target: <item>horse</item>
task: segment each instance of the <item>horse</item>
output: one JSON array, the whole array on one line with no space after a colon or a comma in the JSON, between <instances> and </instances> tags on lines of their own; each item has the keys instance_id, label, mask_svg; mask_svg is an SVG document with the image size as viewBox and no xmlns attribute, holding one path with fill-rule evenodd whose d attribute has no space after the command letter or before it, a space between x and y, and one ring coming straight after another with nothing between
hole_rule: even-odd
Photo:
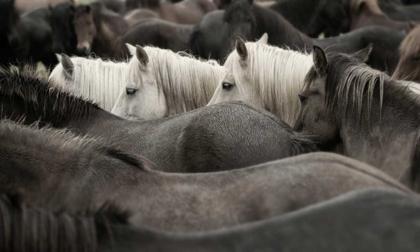
<instances>
[{"instance_id":1,"label":"horse","mask_svg":"<svg viewBox=\"0 0 420 252\"><path fill-rule=\"evenodd\" d=\"M24 124L30 124L40 120L43 125L48 124L56 128L67 128L79 134L103 137L120 144L121 149L143 155L156 164L156 169L169 172L196 172L217 171L238 168L309 152L315 150L313 142L303 133L295 133L283 122L266 112L241 103L229 103L206 107L172 117L149 121L128 121L104 111L94 104L79 97L74 96L61 90L51 89L54 84L39 76L31 71L2 71L0 78L0 105L2 109L1 117L19 121L24 116Z\"/></svg>"},{"instance_id":2,"label":"horse","mask_svg":"<svg viewBox=\"0 0 420 252\"><path fill-rule=\"evenodd\" d=\"M136 9L132 11L131 11L124 15L124 19L125 19L127 23L130 28L143 21L151 19L159 19L158 14L150 10L146 9Z\"/></svg>"},{"instance_id":3,"label":"horse","mask_svg":"<svg viewBox=\"0 0 420 252\"><path fill-rule=\"evenodd\" d=\"M411 5L407 6L403 5L398 5L394 3L389 3L385 1L378 1L378 3L382 11L392 19L394 20L403 21L411 20L416 21L420 20L420 16L419 13L420 9L420 5L419 4L415 5ZM372 1L376 1L374 0L369 0Z\"/></svg>"},{"instance_id":4,"label":"horse","mask_svg":"<svg viewBox=\"0 0 420 252\"><path fill-rule=\"evenodd\" d=\"M174 52L185 51L189 50L188 43L189 37L192 30L193 26L189 25L181 25L157 19L150 19L148 20L144 20L133 27L124 34L121 39L121 49L123 52L123 56L130 56L130 53L125 45L126 44L138 45L145 46L150 45L164 49L168 49Z\"/></svg>"},{"instance_id":5,"label":"horse","mask_svg":"<svg viewBox=\"0 0 420 252\"><path fill-rule=\"evenodd\" d=\"M16 9L14 5L14 0L8 1L0 1L0 56L0 65L6 65L11 61L15 60L15 52L20 43L19 26L20 21L19 14Z\"/></svg>"},{"instance_id":6,"label":"horse","mask_svg":"<svg viewBox=\"0 0 420 252\"><path fill-rule=\"evenodd\" d=\"M2 123L0 127L2 141L0 145L3 153L0 157L2 164L0 171L2 179L1 190L7 193L21 193L28 204L52 210L66 209L69 213L85 212L89 208L103 205L107 202L113 202L132 214L128 220L133 225L168 231L185 232L212 230L269 218L327 200L354 190L372 188L385 188L394 189L407 193L411 191L375 168L354 160L339 155L324 153L313 153L267 163L233 171L193 174L172 174L151 170L146 160L123 152L117 148L103 143L100 139L90 139L86 137L77 137L68 132L49 128L23 127L14 123Z\"/></svg>"},{"instance_id":7,"label":"horse","mask_svg":"<svg viewBox=\"0 0 420 252\"><path fill-rule=\"evenodd\" d=\"M409 33L400 46L400 54L401 56L397 67L392 76L393 78L398 79L402 79L414 81L420 83L420 72L418 67L420 60L420 48L419 44L420 38L420 26L417 26Z\"/></svg>"},{"instance_id":8,"label":"horse","mask_svg":"<svg viewBox=\"0 0 420 252\"><path fill-rule=\"evenodd\" d=\"M299 96L301 103L301 111L295 126L295 130L305 130L314 136L321 149L331 149L350 157L363 161L374 166L419 192L420 188L416 183L420 178L420 149L418 144L420 136L420 124L418 120L420 111L420 104L417 95L404 85L391 78L384 73L370 68L363 63L369 55L370 47L352 55L340 54L325 55L324 51L318 47L314 47L313 59L315 64L308 73L305 80L305 85Z\"/></svg>"},{"instance_id":9,"label":"horse","mask_svg":"<svg viewBox=\"0 0 420 252\"><path fill-rule=\"evenodd\" d=\"M15 5L19 13L23 14L32 10L40 8L46 8L50 7L53 8L60 4L65 3L69 3L75 5L75 0L12 0L16 2L16 4Z\"/></svg>"},{"instance_id":10,"label":"horse","mask_svg":"<svg viewBox=\"0 0 420 252\"><path fill-rule=\"evenodd\" d=\"M59 54L65 53L69 55L77 54L77 39L73 22L75 13L75 6L70 3L62 3L53 8L50 6L51 16L50 21L51 19L52 36L53 42L52 49L54 53Z\"/></svg>"},{"instance_id":11,"label":"horse","mask_svg":"<svg viewBox=\"0 0 420 252\"><path fill-rule=\"evenodd\" d=\"M56 66L50 74L49 79L58 86L74 94L94 101L102 108L107 111L111 111L115 104L121 91L125 86L125 80L123 77L127 67L127 62L121 62L105 61L100 58L69 57L64 54L57 56L60 63Z\"/></svg>"},{"instance_id":12,"label":"horse","mask_svg":"<svg viewBox=\"0 0 420 252\"><path fill-rule=\"evenodd\" d=\"M384 13L382 11L378 5L377 2L369 0L351 0L350 5L351 21L350 30L354 30L363 27L371 25L379 25L394 28L394 29L406 31L407 33L410 32L411 28L410 24L407 22L395 21L391 19Z\"/></svg>"},{"instance_id":13,"label":"horse","mask_svg":"<svg viewBox=\"0 0 420 252\"><path fill-rule=\"evenodd\" d=\"M30 63L36 63L40 61L48 68L57 64L57 60L52 49L53 45L53 41L51 23L51 11L47 8L39 8L22 15L19 28L20 44L16 51L16 59L21 62Z\"/></svg>"},{"instance_id":14,"label":"horse","mask_svg":"<svg viewBox=\"0 0 420 252\"><path fill-rule=\"evenodd\" d=\"M341 33L349 32L350 22L344 6L341 1L331 0L314 0L310 1L302 0L296 0L292 1L288 0L289 1L278 1L273 4L269 8L277 12L285 18L296 28L303 33L311 37L317 38L323 33L325 37L337 36Z\"/></svg>"},{"instance_id":15,"label":"horse","mask_svg":"<svg viewBox=\"0 0 420 252\"><path fill-rule=\"evenodd\" d=\"M347 252L354 251L389 252L394 251L411 252L420 246L416 235L420 230L418 223L419 201L416 196L389 189L368 189L349 193L297 211L266 220L217 231L203 232L199 234L166 232L130 225L126 220L131 214L121 210L121 206L107 205L101 209L83 214L70 214L65 211L57 212L29 206L25 202L7 194L0 196L0 221L2 230L6 230L0 242L0 250L9 251L11 247L30 252L43 250L52 251L96 251L100 252L117 251L136 251L140 248L145 251L213 251L222 252L235 250L250 249L256 251L279 252L292 251L324 251L328 252L339 251ZM308 236L304 242L300 241L302 236ZM328 236L332 239L323 239Z\"/></svg>"},{"instance_id":16,"label":"horse","mask_svg":"<svg viewBox=\"0 0 420 252\"><path fill-rule=\"evenodd\" d=\"M269 9L253 4L246 0L238 0L231 3L226 10L206 15L194 28L190 36L189 44L193 55L206 59L211 58L223 62L234 47L236 35L247 41L254 41L259 39L264 33L268 33L268 43L277 46L284 48L289 48L298 51L310 52L313 45L317 45L325 49L348 53L353 53L366 47L369 43L373 43L375 52L368 63L380 70L386 70L391 66L395 66L398 62L398 55L397 51L399 44L403 39L404 35L392 29L385 29L379 28L373 29L368 27L364 30L359 32L355 31L345 35L323 39L312 39L293 27L290 23L277 13Z\"/></svg>"},{"instance_id":17,"label":"horse","mask_svg":"<svg viewBox=\"0 0 420 252\"><path fill-rule=\"evenodd\" d=\"M260 40L254 43L249 42L245 44L240 38L237 39L235 51L230 54L224 65L226 71L208 105L216 104L225 101L240 100L259 108L265 109L293 127L300 110L300 102L297 97L307 72L313 65L312 58L307 54L267 45L267 37L265 34Z\"/></svg>"},{"instance_id":18,"label":"horse","mask_svg":"<svg viewBox=\"0 0 420 252\"><path fill-rule=\"evenodd\" d=\"M100 0L101 3L108 9L113 11L114 12L120 14L118 15L123 15L126 13L125 9L126 1L124 0Z\"/></svg>"},{"instance_id":19,"label":"horse","mask_svg":"<svg viewBox=\"0 0 420 252\"><path fill-rule=\"evenodd\" d=\"M206 106L212 97L220 79L224 73L224 68L213 61L202 61L188 55L186 53L178 54L171 51L152 47L144 47L127 45L133 56L130 61L125 75L126 81L125 88L121 89L119 97L111 113L126 119L145 120L157 119L182 113Z\"/></svg>"},{"instance_id":20,"label":"horse","mask_svg":"<svg viewBox=\"0 0 420 252\"><path fill-rule=\"evenodd\" d=\"M361 28L340 36L323 39L317 39L315 44L320 47L329 52L336 52L353 53L365 48L370 44L372 44L373 48L369 58L366 63L373 68L382 71L392 74L396 68L400 57L398 50L402 41L403 41L406 35L404 31L397 31L392 28L381 26L370 26Z\"/></svg>"},{"instance_id":21,"label":"horse","mask_svg":"<svg viewBox=\"0 0 420 252\"><path fill-rule=\"evenodd\" d=\"M149 9L157 13L160 18L167 21L180 24L189 24L193 25L204 15L209 12L216 10L217 8L213 1L203 0L185 0L175 4L170 2L166 2L162 3L158 0L126 0L126 10L129 11L139 8Z\"/></svg>"},{"instance_id":22,"label":"horse","mask_svg":"<svg viewBox=\"0 0 420 252\"><path fill-rule=\"evenodd\" d=\"M119 41L115 37L121 36L128 29L128 25L124 18L113 12L105 8L99 1L90 5L79 5L76 10L74 23L78 41L77 50L81 53L87 54L94 53L99 57L103 57L120 59L122 54L121 53Z\"/></svg>"}]
</instances>

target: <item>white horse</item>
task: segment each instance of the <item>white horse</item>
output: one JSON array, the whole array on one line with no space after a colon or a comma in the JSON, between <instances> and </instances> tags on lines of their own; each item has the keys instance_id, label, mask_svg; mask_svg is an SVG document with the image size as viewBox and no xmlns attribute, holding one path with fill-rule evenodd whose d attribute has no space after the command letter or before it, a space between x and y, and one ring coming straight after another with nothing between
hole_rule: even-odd
<instances>
[{"instance_id":1,"label":"white horse","mask_svg":"<svg viewBox=\"0 0 420 252\"><path fill-rule=\"evenodd\" d=\"M300 110L300 103L298 95L303 85L306 74L313 65L313 61L311 55L267 45L268 36L265 33L262 38L256 42L249 42L245 44L239 37L236 42L236 49L229 56L224 65L226 73L216 90L213 97L209 103L209 105L226 101L239 100L255 106L269 111L293 127Z\"/></svg>"},{"instance_id":2,"label":"white horse","mask_svg":"<svg viewBox=\"0 0 420 252\"><path fill-rule=\"evenodd\" d=\"M102 108L108 111L111 111L117 100L121 90L125 86L123 77L128 64L125 62L120 62L104 61L99 58L88 58L74 57L70 58L66 55L56 55L60 63L57 65L51 73L49 79L53 81L56 85L74 94L91 100L98 104Z\"/></svg>"},{"instance_id":3,"label":"white horse","mask_svg":"<svg viewBox=\"0 0 420 252\"><path fill-rule=\"evenodd\" d=\"M133 56L129 64L126 74L127 85L122 91L115 106L111 112L126 119L137 119L148 120L160 118L177 114L196 109L205 106L210 100L224 72L224 68L214 61L201 61L185 53L175 53L171 51L152 47L144 47L127 45L130 51Z\"/></svg>"}]
</instances>

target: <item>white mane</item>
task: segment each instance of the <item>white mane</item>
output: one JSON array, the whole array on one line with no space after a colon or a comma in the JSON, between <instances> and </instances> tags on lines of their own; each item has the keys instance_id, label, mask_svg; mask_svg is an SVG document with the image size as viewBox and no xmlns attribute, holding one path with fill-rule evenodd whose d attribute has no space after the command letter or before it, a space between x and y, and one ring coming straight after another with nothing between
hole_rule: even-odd
<instances>
[{"instance_id":1,"label":"white mane","mask_svg":"<svg viewBox=\"0 0 420 252\"><path fill-rule=\"evenodd\" d=\"M245 72L242 68L240 62L240 58L236 50L231 53L225 63L226 70L232 73L235 80L241 80L241 78L247 78L252 85L252 89L256 96L263 101L265 109L269 111L290 125L293 126L298 116L300 109L300 102L298 96L304 83L304 79L307 73L313 65L313 61L312 56L304 53L293 51L289 49L283 49L265 44L253 42L247 42L246 45L248 51L249 65L249 71ZM241 81L236 81L237 85L241 85Z\"/></svg>"},{"instance_id":2,"label":"white mane","mask_svg":"<svg viewBox=\"0 0 420 252\"><path fill-rule=\"evenodd\" d=\"M199 60L191 56L184 52L177 53L167 50L151 47L144 47L150 60L148 64L152 64L153 73L151 73L156 81L158 89L162 91L165 97L169 116L181 113L206 106L210 99L211 99L221 77L222 77L225 69L215 61L209 61ZM141 73L141 65L136 56L133 56L129 64L128 75L130 80L135 80L142 85L140 76L145 73Z\"/></svg>"},{"instance_id":3,"label":"white mane","mask_svg":"<svg viewBox=\"0 0 420 252\"><path fill-rule=\"evenodd\" d=\"M71 57L74 67L73 74L71 79L66 76L61 63L57 65L51 73L49 78L62 88L84 98L93 100L96 103L102 108L108 111L111 111L116 102L120 92L125 85L124 73L127 68L127 62L120 62L104 61L99 58L96 59L92 58Z\"/></svg>"}]
</instances>

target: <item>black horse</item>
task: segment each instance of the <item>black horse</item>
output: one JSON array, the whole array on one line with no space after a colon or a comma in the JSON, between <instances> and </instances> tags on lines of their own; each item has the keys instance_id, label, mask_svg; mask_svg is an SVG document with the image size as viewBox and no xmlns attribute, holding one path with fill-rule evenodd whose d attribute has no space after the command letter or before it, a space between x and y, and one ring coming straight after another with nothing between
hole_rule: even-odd
<instances>
[{"instance_id":1,"label":"black horse","mask_svg":"<svg viewBox=\"0 0 420 252\"><path fill-rule=\"evenodd\" d=\"M268 33L268 44L275 45L281 47L288 47L294 50L310 52L313 45L318 45L325 49L337 52L352 53L361 50L371 43L374 45L374 52L369 60L368 64L380 70L389 70L390 74L398 63L398 48L400 43L404 38L404 34L387 28L375 27L364 28L341 36L333 37L323 40L314 39L310 38L298 30L289 22L279 14L269 9L254 4L247 0L236 0L231 3L225 11L219 11L208 14L195 26L190 38L189 44L193 54L202 58L212 58L223 62L232 49L236 40L236 35L246 40L251 41L258 40L264 33Z\"/></svg>"},{"instance_id":2,"label":"black horse","mask_svg":"<svg viewBox=\"0 0 420 252\"><path fill-rule=\"evenodd\" d=\"M333 0L313 0L309 1L305 0L288 0L284 1L278 1L273 5L269 7L271 9L279 13L291 23L295 27L303 33L307 34L308 36L317 38L322 32L326 37L337 36L341 33L348 32L350 27L350 21L346 11L345 7L341 1Z\"/></svg>"},{"instance_id":3,"label":"black horse","mask_svg":"<svg viewBox=\"0 0 420 252\"><path fill-rule=\"evenodd\" d=\"M150 19L148 20L144 20L133 27L122 36L121 41L121 49L123 52L123 56L127 57L131 56L125 44L138 45L145 46L150 45L164 49L169 49L175 52L184 51L188 51L188 40L193 27L192 25L187 25L177 24L158 19Z\"/></svg>"},{"instance_id":4,"label":"black horse","mask_svg":"<svg viewBox=\"0 0 420 252\"><path fill-rule=\"evenodd\" d=\"M96 207L84 214L70 214L65 211L54 211L28 206L26 202L14 196L0 195L0 229L4 230L0 244L0 251L10 251L12 247L19 251L33 252L38 251L96 251L101 252L120 251L124 252L141 251L168 251L179 252L190 251L205 252L256 251L277 252L296 251L355 252L409 252L416 251L420 244L419 234L420 202L418 197L391 190L370 189L353 192L303 209L295 212L267 220L227 229L196 234L177 234L135 227L126 222L131 213L124 211L121 205L112 204Z\"/></svg>"},{"instance_id":5,"label":"black horse","mask_svg":"<svg viewBox=\"0 0 420 252\"><path fill-rule=\"evenodd\" d=\"M14 5L14 0L0 0L0 65L6 65L11 61L15 60L16 56L15 54L21 40L18 29L20 24L19 14Z\"/></svg>"},{"instance_id":6,"label":"black horse","mask_svg":"<svg viewBox=\"0 0 420 252\"><path fill-rule=\"evenodd\" d=\"M64 53L68 55L73 55L77 53L77 39L75 31L74 23L73 23L75 15L75 6L70 3L62 3L53 8L50 8L51 14L50 25L51 23L52 33L53 45L52 49L54 53L60 54Z\"/></svg>"},{"instance_id":7,"label":"black horse","mask_svg":"<svg viewBox=\"0 0 420 252\"><path fill-rule=\"evenodd\" d=\"M382 11L386 13L389 17L395 20L403 21L412 20L416 21L420 21L420 4L411 5L407 6L403 5L399 5L394 3L390 3L381 1L377 1Z\"/></svg>"}]
</instances>

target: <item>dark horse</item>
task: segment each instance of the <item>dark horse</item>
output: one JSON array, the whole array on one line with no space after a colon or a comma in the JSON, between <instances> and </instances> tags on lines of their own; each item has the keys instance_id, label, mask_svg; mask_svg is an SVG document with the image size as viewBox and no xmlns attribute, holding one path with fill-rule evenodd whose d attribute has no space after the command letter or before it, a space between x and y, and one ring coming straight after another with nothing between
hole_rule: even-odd
<instances>
[{"instance_id":1,"label":"dark horse","mask_svg":"<svg viewBox=\"0 0 420 252\"><path fill-rule=\"evenodd\" d=\"M393 190L370 189L353 192L303 209L295 212L267 220L227 229L196 234L177 234L153 230L142 227L134 227L126 222L130 214L119 209L123 207L113 204L108 204L99 209L95 208L84 214L70 214L65 211L51 211L30 206L15 197L0 195L0 228L4 231L0 240L0 250L9 251L14 247L18 251L34 252L41 251L96 251L101 252L120 251L124 252L143 251L157 252L162 251L182 252L186 251L207 252L254 251L279 252L295 251L354 252L413 252L420 246L418 236L420 229L419 221L420 203L418 197Z\"/></svg>"},{"instance_id":2,"label":"dark horse","mask_svg":"<svg viewBox=\"0 0 420 252\"><path fill-rule=\"evenodd\" d=\"M125 33L128 29L128 25L124 18L113 12L107 9L99 2L88 5L79 5L76 10L74 23L78 41L77 46L78 53L86 54L95 53L98 57L117 58L121 58L122 53L120 49L120 45L118 37Z\"/></svg>"},{"instance_id":3,"label":"dark horse","mask_svg":"<svg viewBox=\"0 0 420 252\"><path fill-rule=\"evenodd\" d=\"M15 52L20 43L21 38L20 38L18 30L20 23L19 13L17 11L14 5L14 0L0 0L0 65L6 65L10 62L16 59Z\"/></svg>"},{"instance_id":4,"label":"dark horse","mask_svg":"<svg viewBox=\"0 0 420 252\"><path fill-rule=\"evenodd\" d=\"M75 31L74 23L75 13L75 6L70 3L62 3L53 8L50 8L51 12L51 22L53 44L52 49L54 53L60 54L64 53L68 55L73 55L77 54L77 37Z\"/></svg>"},{"instance_id":5,"label":"dark horse","mask_svg":"<svg viewBox=\"0 0 420 252\"><path fill-rule=\"evenodd\" d=\"M395 20L403 21L412 20L416 21L420 21L420 4L406 6L402 5L398 5L394 3L390 3L383 1L379 1L378 3L381 9L391 18ZM373 1L375 0L371 0L369 1Z\"/></svg>"},{"instance_id":6,"label":"dark horse","mask_svg":"<svg viewBox=\"0 0 420 252\"><path fill-rule=\"evenodd\" d=\"M368 63L377 69L382 70L389 70L391 74L398 61L398 48L400 43L404 37L403 33L381 27L377 27L373 28L369 27L343 35L322 40L314 39L309 38L294 27L286 20L282 16L271 10L254 4L247 0L236 0L230 4L226 10L211 13L205 16L194 28L191 34L189 44L193 54L205 59L210 58L223 61L232 50L237 36L249 41L254 41L259 39L264 33L268 33L268 44L275 45L281 47L288 47L294 50L305 51L311 51L313 45L318 45L331 51L351 53L362 49L371 43L374 45L374 52Z\"/></svg>"},{"instance_id":7,"label":"dark horse","mask_svg":"<svg viewBox=\"0 0 420 252\"><path fill-rule=\"evenodd\" d=\"M159 18L171 22L182 24L189 24L193 25L204 15L209 12L216 10L217 8L213 1L205 0L184 0L180 2L175 4L171 2L163 2L162 4L160 0L126 0L126 11L131 11L138 8L143 8L152 10L158 14Z\"/></svg>"},{"instance_id":8,"label":"dark horse","mask_svg":"<svg viewBox=\"0 0 420 252\"><path fill-rule=\"evenodd\" d=\"M305 0L288 0L284 1L278 1L269 8L277 12L285 18L295 27L303 33L316 38L322 33L327 37L336 36L349 31L349 18L342 2L337 0L313 0L309 1Z\"/></svg>"},{"instance_id":9,"label":"dark horse","mask_svg":"<svg viewBox=\"0 0 420 252\"><path fill-rule=\"evenodd\" d=\"M119 143L124 150L140 154L157 164L156 169L171 172L202 172L224 170L239 168L295 155L312 150L313 143L304 135L294 133L290 127L270 114L241 103L229 103L206 107L172 117L157 120L137 122L125 120L109 113L89 102L58 90L51 90L48 80L40 79L32 71L8 72L3 71L0 75L0 105L2 109L1 116L13 119L18 119L22 116L26 117L25 123L30 124L38 120L58 128L68 128L78 133L107 138Z\"/></svg>"},{"instance_id":10,"label":"dark horse","mask_svg":"<svg viewBox=\"0 0 420 252\"><path fill-rule=\"evenodd\" d=\"M145 46L150 45L164 49L169 49L175 52L184 51L188 51L188 40L193 27L192 25L181 25L157 19L151 19L140 22L125 33L121 40L121 50L123 50L125 57L132 57L125 45L127 43L133 45L138 45Z\"/></svg>"},{"instance_id":11,"label":"dark horse","mask_svg":"<svg viewBox=\"0 0 420 252\"><path fill-rule=\"evenodd\" d=\"M31 63L42 61L46 67L52 67L58 62L53 52L59 53L64 51L73 54L75 45L75 38L74 29L72 29L73 15L74 8L72 4L64 3L50 9L44 8L34 10L19 17L13 4L13 0L8 1L2 0L0 3L0 18L2 19L0 23L1 28L0 35L0 50L1 56L0 64L4 65L24 62Z\"/></svg>"},{"instance_id":12,"label":"dark horse","mask_svg":"<svg viewBox=\"0 0 420 252\"><path fill-rule=\"evenodd\" d=\"M132 213L130 220L134 225L177 231L211 230L269 218L327 200L350 191L367 188L388 188L410 193L408 189L378 170L365 164L339 155L324 153L312 153L233 171L193 174L174 174L155 171L148 168L147 161L125 153L99 140L75 136L68 132L49 128L23 127L7 121L0 123L1 150L0 190L7 193L19 193L24 195L24 200L32 205L53 210L67 209L71 213L88 211L90 207L103 205L108 201L117 203Z\"/></svg>"},{"instance_id":13,"label":"dark horse","mask_svg":"<svg viewBox=\"0 0 420 252\"><path fill-rule=\"evenodd\" d=\"M300 115L295 126L297 130L306 130L313 134L322 147L329 149L333 148L347 156L361 160L375 166L418 192L420 191L420 147L419 143L420 133L420 102L417 95L405 86L389 77L385 74L367 67L365 62L371 49L370 47L351 56L343 54L332 54L327 57L321 48L315 47L313 55L314 59L314 66L306 76L305 87L300 96L302 106Z\"/></svg>"}]
</instances>

